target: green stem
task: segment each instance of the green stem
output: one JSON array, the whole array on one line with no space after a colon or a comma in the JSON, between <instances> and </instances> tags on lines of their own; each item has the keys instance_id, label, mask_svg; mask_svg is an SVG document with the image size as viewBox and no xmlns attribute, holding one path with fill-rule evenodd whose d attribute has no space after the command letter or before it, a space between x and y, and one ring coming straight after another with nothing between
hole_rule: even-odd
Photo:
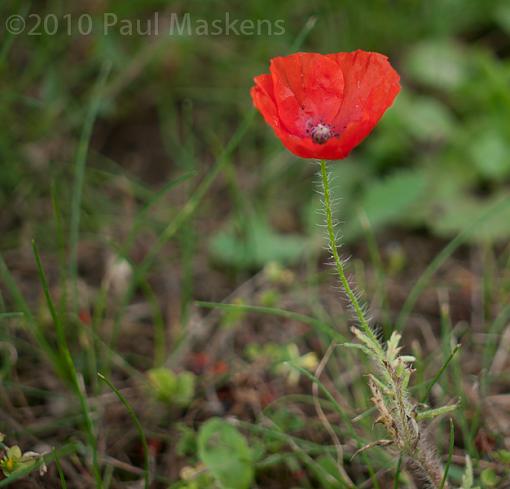
<instances>
[{"instance_id":1,"label":"green stem","mask_svg":"<svg viewBox=\"0 0 510 489\"><path fill-rule=\"evenodd\" d=\"M323 204L326 215L326 222L328 235L329 245L334 261L335 267L342 286L348 298L349 302L352 306L362 331L373 340L375 344L379 344L378 339L370 327L362 307L352 289L346 276L343 263L339 255L336 240L332 212L330 186L326 160L320 160L323 194Z\"/></svg>"}]
</instances>

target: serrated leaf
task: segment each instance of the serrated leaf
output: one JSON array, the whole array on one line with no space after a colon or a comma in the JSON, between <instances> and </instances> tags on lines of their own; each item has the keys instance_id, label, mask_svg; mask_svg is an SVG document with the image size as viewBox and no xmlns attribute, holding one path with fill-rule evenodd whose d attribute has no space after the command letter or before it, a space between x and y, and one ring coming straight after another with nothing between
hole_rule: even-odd
<instances>
[{"instance_id":1,"label":"serrated leaf","mask_svg":"<svg viewBox=\"0 0 510 489\"><path fill-rule=\"evenodd\" d=\"M402 386L402 390L405 391L407 390L409 384L412 371L411 369L405 369L402 375L401 380Z\"/></svg>"},{"instance_id":2,"label":"serrated leaf","mask_svg":"<svg viewBox=\"0 0 510 489\"><path fill-rule=\"evenodd\" d=\"M367 346L366 347L370 350L371 354L375 354L379 357L379 345L374 343L374 340L373 340L364 333L358 328L356 327L352 327L351 330L356 337L363 343Z\"/></svg>"},{"instance_id":3,"label":"serrated leaf","mask_svg":"<svg viewBox=\"0 0 510 489\"><path fill-rule=\"evenodd\" d=\"M397 331L393 331L387 343L386 354L387 359L391 364L395 360L401 348L399 346L401 335Z\"/></svg>"}]
</instances>

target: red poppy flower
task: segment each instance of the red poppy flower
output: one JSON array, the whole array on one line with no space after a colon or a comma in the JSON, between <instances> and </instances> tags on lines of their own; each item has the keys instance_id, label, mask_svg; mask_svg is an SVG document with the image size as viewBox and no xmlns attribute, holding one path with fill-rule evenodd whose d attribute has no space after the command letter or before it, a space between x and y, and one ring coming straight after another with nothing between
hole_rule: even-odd
<instances>
[{"instance_id":1,"label":"red poppy flower","mask_svg":"<svg viewBox=\"0 0 510 489\"><path fill-rule=\"evenodd\" d=\"M333 160L345 158L371 131L400 91L399 75L391 66L386 56L376 53L359 50L354 52L323 55L315 53L298 53L283 57L272 58L269 73L254 77L255 84L251 91L253 103L288 150L300 157Z\"/></svg>"}]
</instances>

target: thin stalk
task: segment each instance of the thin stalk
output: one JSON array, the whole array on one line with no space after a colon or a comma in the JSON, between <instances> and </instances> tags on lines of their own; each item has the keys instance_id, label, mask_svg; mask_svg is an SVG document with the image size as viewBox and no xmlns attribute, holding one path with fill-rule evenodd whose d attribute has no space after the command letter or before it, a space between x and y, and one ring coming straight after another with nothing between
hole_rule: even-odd
<instances>
[{"instance_id":1,"label":"thin stalk","mask_svg":"<svg viewBox=\"0 0 510 489\"><path fill-rule=\"evenodd\" d=\"M37 245L33 239L32 244L33 252L37 267L40 281L46 300L48 308L56 330L59 353L63 359L63 362L67 369L68 374L68 378L70 378L72 387L78 399L84 417L88 443L92 451L92 467L97 489L103 489L103 483L98 458L97 437L95 433L95 428L87 399L84 385L82 386L77 370L67 343L65 332L65 328L57 312L49 291L49 285L42 264Z\"/></svg>"},{"instance_id":2,"label":"thin stalk","mask_svg":"<svg viewBox=\"0 0 510 489\"><path fill-rule=\"evenodd\" d=\"M376 336L370 327L362 307L351 287L345 272L344 265L338 253L337 241L335 235L335 229L332 212L330 185L328 172L325 159L320 161L323 196L322 202L326 216L326 221L329 245L338 277L358 320L360 326L363 332L378 344L380 344Z\"/></svg>"},{"instance_id":3,"label":"thin stalk","mask_svg":"<svg viewBox=\"0 0 510 489\"><path fill-rule=\"evenodd\" d=\"M398 356L400 335L396 331L389 341L387 351L383 347L376 335L370 327L364 311L346 276L344 265L339 255L332 212L330 184L329 176L325 161L321 159L320 164L323 194L323 206L325 213L329 245L338 277L358 321L358 328L354 328L354 333L366 344L362 347L371 355L375 355L374 359L380 372L384 377L384 381L378 380L375 376L371 376L370 388L373 394L373 400L380 413L378 420L384 424L392 437L389 443L397 446L402 454L409 459L419 475L424 478L435 489L447 487L441 465L434 453L429 447L421 432L420 425L415 421L414 403L408 399L408 384L412 369L407 365L403 357ZM388 444L388 440L380 440L379 445L384 441ZM394 485L399 485L397 480ZM380 384L384 385L381 390Z\"/></svg>"}]
</instances>

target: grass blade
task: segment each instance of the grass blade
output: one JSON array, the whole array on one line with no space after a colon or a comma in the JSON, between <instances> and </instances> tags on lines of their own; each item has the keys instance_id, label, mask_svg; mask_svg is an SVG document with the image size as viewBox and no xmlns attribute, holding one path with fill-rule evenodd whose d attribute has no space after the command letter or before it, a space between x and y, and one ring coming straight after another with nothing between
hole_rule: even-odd
<instances>
[{"instance_id":1,"label":"grass blade","mask_svg":"<svg viewBox=\"0 0 510 489\"><path fill-rule=\"evenodd\" d=\"M434 385L436 384L448 366L451 361L455 356L460 349L461 345L457 344L451 351L448 357L442 366L436 374L427 385L425 394L422 399L422 402L426 402Z\"/></svg>"},{"instance_id":2,"label":"grass blade","mask_svg":"<svg viewBox=\"0 0 510 489\"><path fill-rule=\"evenodd\" d=\"M331 339L341 342L345 342L347 340L342 335L334 330L330 325L312 317L286 310L277 308L251 305L218 303L202 301L196 301L195 304L199 307L211 309L216 309L228 311L239 311L266 314L293 320L307 324L311 326L315 329L325 334Z\"/></svg>"},{"instance_id":3,"label":"grass blade","mask_svg":"<svg viewBox=\"0 0 510 489\"><path fill-rule=\"evenodd\" d=\"M24 317L24 313L20 312L3 312L5 313L0 313L0 319L9 319L19 317Z\"/></svg>"},{"instance_id":4,"label":"grass blade","mask_svg":"<svg viewBox=\"0 0 510 489\"><path fill-rule=\"evenodd\" d=\"M144 475L144 488L147 489L149 488L150 481L149 476L149 450L146 437L142 426L136 414L130 404L117 388L102 374L98 372L97 374L100 379L107 384L117 397L122 404L124 405L136 428L139 434L141 443L142 443L144 454L144 464L145 468Z\"/></svg>"},{"instance_id":5,"label":"grass blade","mask_svg":"<svg viewBox=\"0 0 510 489\"><path fill-rule=\"evenodd\" d=\"M92 467L96 483L96 487L100 489L103 487L98 459L96 437L94 433L94 427L87 400L86 395L80 384L78 374L66 341L64 326L57 312L51 297L47 280L41 261L39 252L35 241L32 241L32 246L42 288L46 299L47 305L55 325L57 332L57 337L59 348L59 352L62 357L71 380L73 389L79 400L80 405L85 421L88 442L92 451Z\"/></svg>"},{"instance_id":6,"label":"grass blade","mask_svg":"<svg viewBox=\"0 0 510 489\"><path fill-rule=\"evenodd\" d=\"M444 247L441 251L430 263L411 289L397 319L395 327L396 331L403 331L407 321L419 297L429 283L433 276L451 255L476 231L477 227L489 217L498 213L510 206L510 199L503 199L488 210L484 212Z\"/></svg>"},{"instance_id":7,"label":"grass blade","mask_svg":"<svg viewBox=\"0 0 510 489\"><path fill-rule=\"evenodd\" d=\"M120 331L120 325L122 316L136 289L150 269L160 251L169 240L173 238L186 222L194 215L211 186L227 164L230 156L240 143L250 126L255 114L255 110L253 109L248 112L243 121L234 134L217 160L214 166L195 190L190 198L180 211L164 230L160 234L148 254L136 268L124 295L116 317L110 342L110 346L114 345Z\"/></svg>"},{"instance_id":8,"label":"grass blade","mask_svg":"<svg viewBox=\"0 0 510 489\"><path fill-rule=\"evenodd\" d=\"M448 457L442 481L439 489L443 489L445 486L447 479L448 474L452 459L455 439L454 436L454 425L452 420L450 418L450 429L449 450Z\"/></svg>"},{"instance_id":9,"label":"grass blade","mask_svg":"<svg viewBox=\"0 0 510 489\"><path fill-rule=\"evenodd\" d=\"M33 336L38 346L44 353L58 375L62 378L66 378L66 370L63 365L59 356L53 349L48 341L40 324L34 317L27 302L25 300L6 264L0 254L0 278L5 285L11 296L17 309L19 309L25 320L25 323L28 327L29 331Z\"/></svg>"}]
</instances>

